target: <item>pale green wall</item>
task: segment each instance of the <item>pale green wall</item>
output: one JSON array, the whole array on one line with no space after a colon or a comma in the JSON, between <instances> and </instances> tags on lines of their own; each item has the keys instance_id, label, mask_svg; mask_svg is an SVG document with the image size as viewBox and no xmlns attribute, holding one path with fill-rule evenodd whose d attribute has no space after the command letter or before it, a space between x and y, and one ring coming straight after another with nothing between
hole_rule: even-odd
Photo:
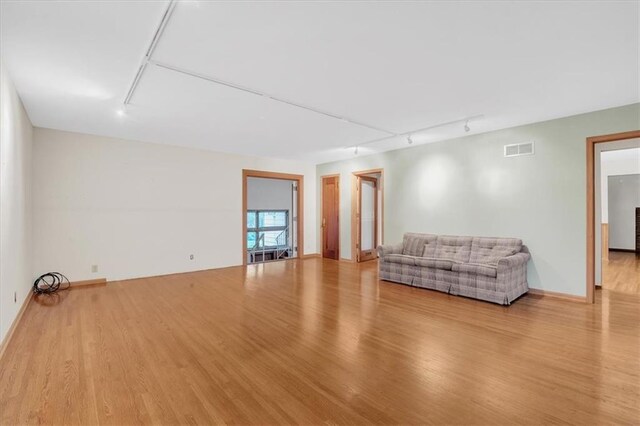
<instances>
[{"instance_id":1,"label":"pale green wall","mask_svg":"<svg viewBox=\"0 0 640 426\"><path fill-rule=\"evenodd\" d=\"M409 231L459 235L520 237L533 253L528 275L530 287L578 295L586 294L586 137L591 136L640 129L640 103L621 107L445 141L366 156L354 156L354 159L317 165L318 210L321 206L320 176L341 173L340 213L341 258L351 258L350 238L351 216L350 184L352 171L385 168L385 243L401 242L402 234ZM503 158L503 145L535 140L535 155L510 158Z\"/></svg>"}]
</instances>

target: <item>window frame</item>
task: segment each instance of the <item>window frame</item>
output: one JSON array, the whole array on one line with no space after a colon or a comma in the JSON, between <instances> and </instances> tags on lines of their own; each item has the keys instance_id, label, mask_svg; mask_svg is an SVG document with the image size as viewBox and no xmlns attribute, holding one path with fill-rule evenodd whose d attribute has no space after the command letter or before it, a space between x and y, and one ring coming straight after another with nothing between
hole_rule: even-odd
<instances>
[{"instance_id":1,"label":"window frame","mask_svg":"<svg viewBox=\"0 0 640 426\"><path fill-rule=\"evenodd\" d=\"M286 231L286 237L287 242L288 244L290 235L289 224L289 210L281 209L247 209L245 218L246 224L246 231L245 238L247 242L247 250L250 251L254 249L254 247L249 247L248 242L248 236L252 233L256 234L256 241L258 240L261 232L278 231L276 232ZM260 213L285 213L285 226L259 226L259 217ZM269 250L277 248L277 245L265 245L261 247L256 247L256 249L263 250ZM256 226L254 227L250 227L248 218L250 214L253 214Z\"/></svg>"}]
</instances>

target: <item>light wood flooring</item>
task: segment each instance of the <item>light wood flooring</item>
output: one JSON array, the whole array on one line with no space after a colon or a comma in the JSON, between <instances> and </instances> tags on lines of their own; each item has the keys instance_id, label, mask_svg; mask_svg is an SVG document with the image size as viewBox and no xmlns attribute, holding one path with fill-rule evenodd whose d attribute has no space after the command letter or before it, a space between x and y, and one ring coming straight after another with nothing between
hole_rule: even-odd
<instances>
[{"instance_id":1,"label":"light wood flooring","mask_svg":"<svg viewBox=\"0 0 640 426\"><path fill-rule=\"evenodd\" d=\"M602 271L603 275L602 284L602 288L640 295L640 255L630 252L610 251L608 260L603 259L602 264Z\"/></svg>"},{"instance_id":2,"label":"light wood flooring","mask_svg":"<svg viewBox=\"0 0 640 426\"><path fill-rule=\"evenodd\" d=\"M73 289L30 304L0 364L0 421L5 425L40 424L345 424L633 424L640 423L640 296L607 290L597 290L598 303L589 305L528 294L507 307L376 280L376 263L356 264L318 259L263 264L118 282L100 286Z\"/></svg>"}]
</instances>

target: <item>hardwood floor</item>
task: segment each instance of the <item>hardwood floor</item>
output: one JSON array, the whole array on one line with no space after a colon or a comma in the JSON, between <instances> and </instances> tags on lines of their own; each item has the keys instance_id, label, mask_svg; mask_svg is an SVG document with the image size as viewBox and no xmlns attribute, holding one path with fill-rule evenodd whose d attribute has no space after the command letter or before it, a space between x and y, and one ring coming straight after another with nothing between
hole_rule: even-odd
<instances>
[{"instance_id":1,"label":"hardwood floor","mask_svg":"<svg viewBox=\"0 0 640 426\"><path fill-rule=\"evenodd\" d=\"M630 252L610 251L608 260L603 259L602 264L603 278L602 287L606 289L636 294L640 295L640 255Z\"/></svg>"},{"instance_id":2,"label":"hardwood floor","mask_svg":"<svg viewBox=\"0 0 640 426\"><path fill-rule=\"evenodd\" d=\"M597 291L598 304L590 305L528 295L505 307L377 280L376 262L357 264L319 259L305 259L119 282L93 287L79 287L30 304L0 364L0 412L2 424L211 424L215 423L266 424L361 424L365 423L532 424L555 423L590 424L637 424L640 420L640 296L607 290Z\"/></svg>"}]
</instances>

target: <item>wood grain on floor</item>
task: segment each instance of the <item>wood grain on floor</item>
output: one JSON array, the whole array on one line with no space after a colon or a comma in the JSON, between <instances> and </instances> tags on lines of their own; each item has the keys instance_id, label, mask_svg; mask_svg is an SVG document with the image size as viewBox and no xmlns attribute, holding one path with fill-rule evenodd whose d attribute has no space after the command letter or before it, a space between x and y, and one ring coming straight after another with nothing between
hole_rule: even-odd
<instances>
[{"instance_id":1,"label":"wood grain on floor","mask_svg":"<svg viewBox=\"0 0 640 426\"><path fill-rule=\"evenodd\" d=\"M357 264L319 259L307 259L116 282L99 287L76 288L30 304L0 364L0 414L2 424L262 424L426 424L532 424L555 423L592 424L637 424L640 419L640 296L605 290L598 291L595 306L528 295L506 307L377 280L376 262Z\"/></svg>"},{"instance_id":2,"label":"wood grain on floor","mask_svg":"<svg viewBox=\"0 0 640 426\"><path fill-rule=\"evenodd\" d=\"M606 289L640 295L640 255L630 252L610 251L608 260L603 258L602 265L602 270L603 276L602 283L602 287Z\"/></svg>"}]
</instances>

